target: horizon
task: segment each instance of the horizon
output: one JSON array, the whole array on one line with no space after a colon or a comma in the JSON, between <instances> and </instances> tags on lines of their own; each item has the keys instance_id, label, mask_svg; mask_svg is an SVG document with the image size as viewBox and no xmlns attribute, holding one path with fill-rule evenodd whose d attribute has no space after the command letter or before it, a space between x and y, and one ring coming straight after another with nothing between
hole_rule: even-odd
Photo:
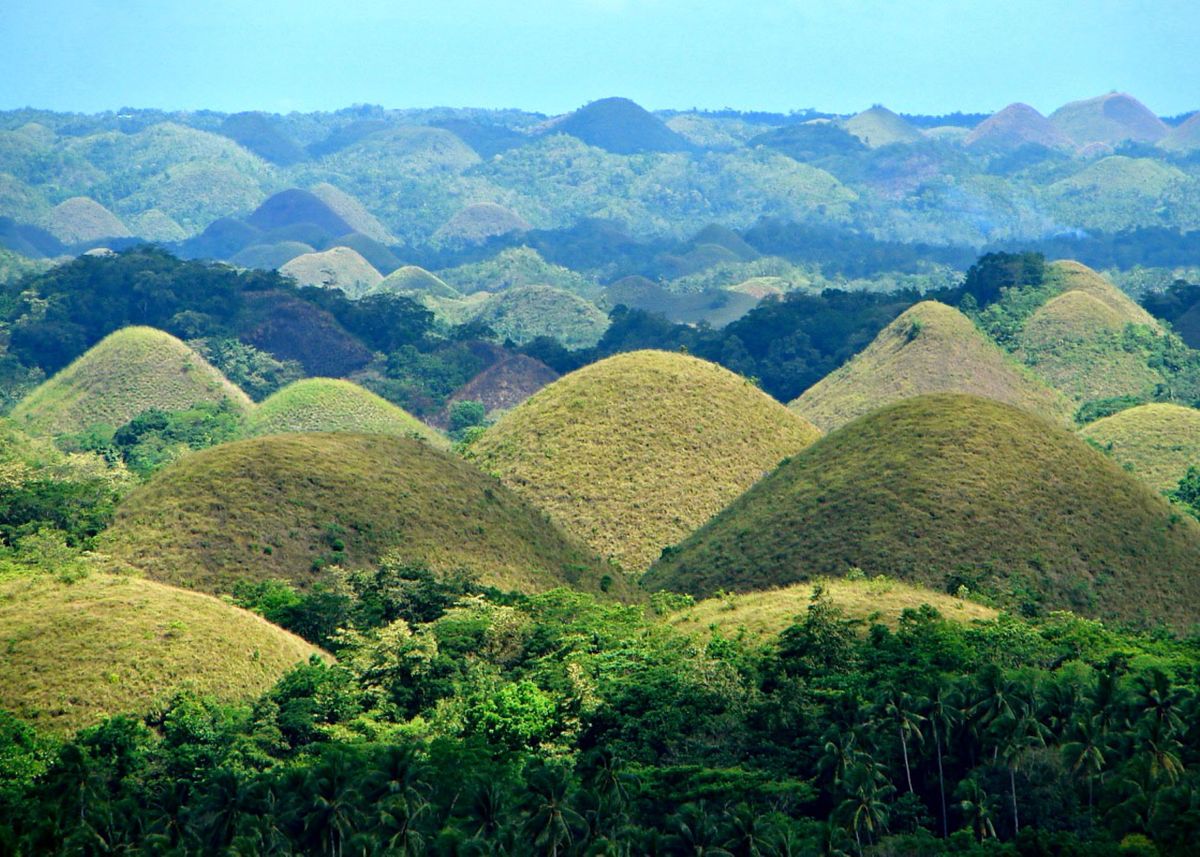
<instances>
[{"instance_id":1,"label":"horizon","mask_svg":"<svg viewBox=\"0 0 1200 857\"><path fill-rule=\"evenodd\" d=\"M1044 4L1031 0L1004 3L927 0L918 9L857 0L818 4L790 0L720 1L695 9L679 0L534 0L519 4L450 0L435 5L364 0L335 9L317 0L266 0L249 8L232 0L214 0L203 8L129 0L119 15L97 0L11 0L0 42L0 108L96 113L127 108L187 112L327 112L365 103L395 109L513 109L554 116L611 95L629 98L650 110L856 113L878 103L903 114L992 113L1013 102L1027 103L1046 115L1064 104L1116 91L1132 94L1158 116L1178 116L1200 108L1200 72L1190 61L1190 34L1200 30L1200 8L1177 0Z\"/></svg>"}]
</instances>

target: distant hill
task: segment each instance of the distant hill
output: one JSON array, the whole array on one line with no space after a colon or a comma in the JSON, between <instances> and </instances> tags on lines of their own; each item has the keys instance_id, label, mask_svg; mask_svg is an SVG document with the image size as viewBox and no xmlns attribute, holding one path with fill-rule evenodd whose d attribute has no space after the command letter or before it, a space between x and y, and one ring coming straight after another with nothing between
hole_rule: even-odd
<instances>
[{"instance_id":1,"label":"distant hill","mask_svg":"<svg viewBox=\"0 0 1200 857\"><path fill-rule=\"evenodd\" d=\"M764 146L775 149L798 161L807 162L833 157L863 152L867 147L859 137L842 127L830 121L815 121L788 125L759 134L748 141L747 146Z\"/></svg>"},{"instance_id":2,"label":"distant hill","mask_svg":"<svg viewBox=\"0 0 1200 857\"><path fill-rule=\"evenodd\" d=\"M199 234L190 238L181 245L180 252L186 258L229 259L245 248L264 243L262 231L240 220L230 217L222 217L212 222Z\"/></svg>"},{"instance_id":3,"label":"distant hill","mask_svg":"<svg viewBox=\"0 0 1200 857\"><path fill-rule=\"evenodd\" d=\"M640 351L613 356L560 378L505 415L471 447L470 453L484 470L496 473L510 486L601 553L632 573L645 569L662 550L704 522L782 459L811 443L819 434L815 428L760 391L750 382L714 364L676 353Z\"/></svg>"},{"instance_id":4,"label":"distant hill","mask_svg":"<svg viewBox=\"0 0 1200 857\"><path fill-rule=\"evenodd\" d=\"M0 639L5 640L5 656L0 659L0 708L54 735L92 726L107 717L126 713L145 714L183 688L230 703L251 701L267 690L289 669L320 650L255 615L203 594L185 591L131 576L94 573L68 584L48 574L0 578Z\"/></svg>"},{"instance_id":5,"label":"distant hill","mask_svg":"<svg viewBox=\"0 0 1200 857\"><path fill-rule=\"evenodd\" d=\"M327 433L275 435L211 447L171 464L125 499L111 528L103 535L104 551L157 579L210 592L227 592L240 580L284 578L304 585L319 578L323 565L334 563L353 568L376 562L384 553L443 572L469 571L485 584L507 589L542 590L567 583L597 590L600 576L600 562L501 484L460 459L413 439L373 435Z\"/></svg>"},{"instance_id":6,"label":"distant hill","mask_svg":"<svg viewBox=\"0 0 1200 857\"><path fill-rule=\"evenodd\" d=\"M532 227L525 219L509 209L493 203L475 203L464 207L434 233L434 240L442 242L472 244L481 244L490 238L516 232L526 232Z\"/></svg>"},{"instance_id":7,"label":"distant hill","mask_svg":"<svg viewBox=\"0 0 1200 857\"><path fill-rule=\"evenodd\" d=\"M321 182L310 189L312 194L320 199L331 211L345 222L355 231L385 245L396 244L396 239L376 217L370 213L360 201L328 182Z\"/></svg>"},{"instance_id":8,"label":"distant hill","mask_svg":"<svg viewBox=\"0 0 1200 857\"><path fill-rule=\"evenodd\" d=\"M247 436L256 436L289 432L352 432L410 437L424 440L436 446L447 446L447 441L435 431L400 408L350 381L326 378L309 378L294 382L275 392L255 407L247 423Z\"/></svg>"},{"instance_id":9,"label":"distant hill","mask_svg":"<svg viewBox=\"0 0 1200 857\"><path fill-rule=\"evenodd\" d=\"M250 407L250 399L190 347L167 333L147 327L129 327L110 334L23 399L12 411L13 420L33 432L51 435L79 432L98 423L115 429L146 409L182 410L198 402L217 402L227 398L243 411Z\"/></svg>"},{"instance_id":10,"label":"distant hill","mask_svg":"<svg viewBox=\"0 0 1200 857\"><path fill-rule=\"evenodd\" d=\"M181 241L187 238L185 230L170 216L155 208L141 213L130 219L132 230L138 237L151 241L162 243Z\"/></svg>"},{"instance_id":11,"label":"distant hill","mask_svg":"<svg viewBox=\"0 0 1200 857\"><path fill-rule=\"evenodd\" d=\"M86 197L73 197L54 207L47 217L45 226L48 231L65 244L70 245L89 243L110 238L132 237L130 230L117 216L96 201Z\"/></svg>"},{"instance_id":12,"label":"distant hill","mask_svg":"<svg viewBox=\"0 0 1200 857\"><path fill-rule=\"evenodd\" d=\"M546 285L532 285L511 288L487 298L479 307L474 317L492 328L498 336L522 345L540 336L551 336L570 349L593 347L597 343L609 325L609 318L592 303L568 291Z\"/></svg>"},{"instance_id":13,"label":"distant hill","mask_svg":"<svg viewBox=\"0 0 1200 857\"><path fill-rule=\"evenodd\" d=\"M962 141L967 147L988 150L1013 150L1030 144L1053 149L1070 149L1075 146L1071 139L1034 108L1022 103L1013 103L997 112L974 128Z\"/></svg>"},{"instance_id":14,"label":"distant hill","mask_svg":"<svg viewBox=\"0 0 1200 857\"><path fill-rule=\"evenodd\" d=\"M346 247L356 252L367 261L370 266L384 276L400 268L402 264L399 258L385 245L359 233L350 234L330 239L326 244L327 250L336 247Z\"/></svg>"},{"instance_id":15,"label":"distant hill","mask_svg":"<svg viewBox=\"0 0 1200 857\"><path fill-rule=\"evenodd\" d=\"M481 372L449 396L446 405L461 401L476 401L482 403L488 417L493 418L500 412L505 412L517 406L544 387L558 378L558 373L540 361L523 354L517 354L501 360ZM442 423L448 422L448 414L442 414Z\"/></svg>"},{"instance_id":16,"label":"distant hill","mask_svg":"<svg viewBox=\"0 0 1200 857\"><path fill-rule=\"evenodd\" d=\"M230 115L223 120L218 131L269 162L283 166L289 166L306 159L306 153L298 144L284 133L275 117L259 112L245 112Z\"/></svg>"},{"instance_id":17,"label":"distant hill","mask_svg":"<svg viewBox=\"0 0 1200 857\"><path fill-rule=\"evenodd\" d=\"M334 247L327 251L307 254L293 258L279 269L281 274L294 278L298 285L341 289L349 298L358 298L371 292L383 279L382 275L356 251L346 247Z\"/></svg>"},{"instance_id":18,"label":"distant hill","mask_svg":"<svg viewBox=\"0 0 1200 857\"><path fill-rule=\"evenodd\" d=\"M1084 426L1080 431L1083 436L1108 451L1116 461L1158 491L1175 489L1191 465L1200 467L1200 410L1167 403L1155 403L1129 408Z\"/></svg>"},{"instance_id":19,"label":"distant hill","mask_svg":"<svg viewBox=\"0 0 1200 857\"><path fill-rule=\"evenodd\" d=\"M1053 183L1045 189L1044 194L1054 213L1064 222L1076 224L1080 227L1114 232L1126 229L1173 224L1191 229L1200 223L1200 206L1196 204L1197 182L1176 166L1153 159L1111 156L1093 162L1074 174Z\"/></svg>"},{"instance_id":20,"label":"distant hill","mask_svg":"<svg viewBox=\"0 0 1200 857\"><path fill-rule=\"evenodd\" d=\"M662 315L672 322L690 324L705 323L715 328L723 327L742 317L757 305L761 296L739 289L708 289L697 292L673 292L643 277L634 276L624 278L608 286L604 291L603 304L609 307L620 305Z\"/></svg>"},{"instance_id":21,"label":"distant hill","mask_svg":"<svg viewBox=\"0 0 1200 857\"><path fill-rule=\"evenodd\" d=\"M462 298L461 293L430 272L418 266L408 265L397 269L384 278L373 290L373 292L386 292L400 294L410 293L423 294L445 298Z\"/></svg>"},{"instance_id":22,"label":"distant hill","mask_svg":"<svg viewBox=\"0 0 1200 857\"><path fill-rule=\"evenodd\" d=\"M489 158L530 142L529 136L499 124L477 122L465 119L447 119L431 123L436 127L449 131L469 145L483 158Z\"/></svg>"},{"instance_id":23,"label":"distant hill","mask_svg":"<svg viewBox=\"0 0 1200 857\"><path fill-rule=\"evenodd\" d=\"M354 228L334 211L325 201L310 191L293 188L276 193L264 201L246 220L250 225L265 232L311 223L330 236L339 236L353 232Z\"/></svg>"},{"instance_id":24,"label":"distant hill","mask_svg":"<svg viewBox=\"0 0 1200 857\"><path fill-rule=\"evenodd\" d=\"M299 361L308 375L323 377L342 377L362 368L372 359L372 352L350 333L328 312L287 292L270 291L266 292L248 292L244 297L244 312L238 332L240 338L259 349L270 352L280 359Z\"/></svg>"},{"instance_id":25,"label":"distant hill","mask_svg":"<svg viewBox=\"0 0 1200 857\"><path fill-rule=\"evenodd\" d=\"M1069 424L1075 408L1065 396L1047 387L993 343L962 313L942 304L927 300L912 307L887 326L863 352L803 393L788 406L827 432L890 403L917 395L940 392L968 393L1009 403L1064 425Z\"/></svg>"},{"instance_id":26,"label":"distant hill","mask_svg":"<svg viewBox=\"0 0 1200 857\"><path fill-rule=\"evenodd\" d=\"M1050 123L1079 146L1097 143L1116 144L1129 140L1154 143L1166 136L1169 129L1158 117L1134 97L1123 93L1110 93L1104 95L1067 104L1054 111L1049 118Z\"/></svg>"},{"instance_id":27,"label":"distant hill","mask_svg":"<svg viewBox=\"0 0 1200 857\"><path fill-rule=\"evenodd\" d=\"M1178 126L1170 130L1168 134L1158 141L1158 145L1164 149L1171 151L1184 152L1190 152L1200 148L1200 110Z\"/></svg>"},{"instance_id":28,"label":"distant hill","mask_svg":"<svg viewBox=\"0 0 1200 857\"><path fill-rule=\"evenodd\" d=\"M841 122L841 127L871 148L875 148L898 143L912 143L922 141L924 137L920 130L887 108L880 106L875 106Z\"/></svg>"},{"instance_id":29,"label":"distant hill","mask_svg":"<svg viewBox=\"0 0 1200 857\"><path fill-rule=\"evenodd\" d=\"M228 258L229 263L239 267L269 270L280 268L293 259L306 254L314 253L315 249L309 245L295 241L284 241L271 244L255 244L245 248Z\"/></svg>"},{"instance_id":30,"label":"distant hill","mask_svg":"<svg viewBox=\"0 0 1200 857\"><path fill-rule=\"evenodd\" d=\"M719 246L733 253L743 261L751 261L760 257L758 250L744 240L736 231L720 224L713 223L705 227L692 237L690 242L693 247L698 247L704 245L714 245Z\"/></svg>"},{"instance_id":31,"label":"distant hill","mask_svg":"<svg viewBox=\"0 0 1200 857\"><path fill-rule=\"evenodd\" d=\"M659 119L629 99L612 97L592 102L580 108L553 126L553 132L569 134L592 146L617 154L688 151L693 147L686 139L670 129Z\"/></svg>"},{"instance_id":32,"label":"distant hill","mask_svg":"<svg viewBox=\"0 0 1200 857\"><path fill-rule=\"evenodd\" d=\"M842 576L857 568L952 592L962 585L1030 613L1065 608L1089 615L1133 621L1163 619L1182 629L1200 618L1200 523L1174 513L1164 500L1074 434L1006 404L956 393L906 399L851 423L787 461L698 532L665 555L644 578L643 585L707 595L718 591L768 590L825 575Z\"/></svg>"}]
</instances>

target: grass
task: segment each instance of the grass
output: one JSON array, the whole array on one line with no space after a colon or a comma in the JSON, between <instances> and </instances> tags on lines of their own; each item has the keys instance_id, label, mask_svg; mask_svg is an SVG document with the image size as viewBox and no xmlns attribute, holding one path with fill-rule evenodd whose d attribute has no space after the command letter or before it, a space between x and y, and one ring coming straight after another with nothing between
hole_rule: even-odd
<instances>
[{"instance_id":1,"label":"grass","mask_svg":"<svg viewBox=\"0 0 1200 857\"><path fill-rule=\"evenodd\" d=\"M293 258L280 268L280 273L294 278L299 285L339 288L350 298L357 298L372 292L383 280L383 276L352 248L338 246L323 252L309 253Z\"/></svg>"},{"instance_id":2,"label":"grass","mask_svg":"<svg viewBox=\"0 0 1200 857\"><path fill-rule=\"evenodd\" d=\"M255 615L202 594L184 591L136 577L93 573L68 584L49 574L9 577L0 581L0 706L41 729L61 733L92 725L105 717L125 712L142 713L184 688L227 701L250 700L270 688L286 670L320 650Z\"/></svg>"},{"instance_id":3,"label":"grass","mask_svg":"<svg viewBox=\"0 0 1200 857\"><path fill-rule=\"evenodd\" d=\"M702 600L669 615L666 620L678 630L691 631L704 636L721 635L731 637L744 634L751 639L765 641L804 617L814 590L813 581L772 590L744 593L729 593ZM998 614L996 610L967 599L952 596L884 577L872 579L823 578L819 582L836 607L844 611L847 618L870 624L882 624L895 629L903 612L929 605L947 619L964 622L993 620Z\"/></svg>"},{"instance_id":4,"label":"grass","mask_svg":"<svg viewBox=\"0 0 1200 857\"><path fill-rule=\"evenodd\" d=\"M1134 97L1122 93L1112 93L1070 103L1056 110L1048 119L1054 126L1080 146L1096 143L1116 144L1126 140L1153 142L1166 135L1168 127Z\"/></svg>"},{"instance_id":5,"label":"grass","mask_svg":"<svg viewBox=\"0 0 1200 857\"><path fill-rule=\"evenodd\" d=\"M676 353L638 351L609 358L560 378L505 415L472 446L471 453L483 469L497 474L509 485L599 552L632 573L645 569L661 552L710 518L784 458L812 443L820 432L744 379L715 364Z\"/></svg>"},{"instance_id":6,"label":"grass","mask_svg":"<svg viewBox=\"0 0 1200 857\"><path fill-rule=\"evenodd\" d=\"M1190 152L1200 147L1200 113L1196 113L1180 125L1172 129L1158 144L1163 149L1176 152Z\"/></svg>"},{"instance_id":7,"label":"grass","mask_svg":"<svg viewBox=\"0 0 1200 857\"><path fill-rule=\"evenodd\" d=\"M524 232L531 228L529 223L513 211L495 203L474 203L460 210L436 231L433 237L435 241L453 244L457 243L476 244L484 243L489 238L515 232Z\"/></svg>"},{"instance_id":8,"label":"grass","mask_svg":"<svg viewBox=\"0 0 1200 857\"><path fill-rule=\"evenodd\" d=\"M377 218L368 211L356 198L327 182L322 182L311 188L311 193L317 197L337 215L357 232L383 244L390 245L397 243L396 239Z\"/></svg>"},{"instance_id":9,"label":"grass","mask_svg":"<svg viewBox=\"0 0 1200 857\"><path fill-rule=\"evenodd\" d=\"M131 237L132 233L118 217L98 202L87 197L73 197L57 205L48 215L45 226L51 233L65 244L72 245L109 238Z\"/></svg>"},{"instance_id":10,"label":"grass","mask_svg":"<svg viewBox=\"0 0 1200 857\"><path fill-rule=\"evenodd\" d=\"M354 432L419 438L435 445L447 446L447 441L440 434L400 408L352 382L326 378L309 378L294 382L277 391L254 408L248 420L247 436L256 436L289 432Z\"/></svg>"},{"instance_id":11,"label":"grass","mask_svg":"<svg viewBox=\"0 0 1200 857\"><path fill-rule=\"evenodd\" d=\"M158 580L208 592L228 592L241 579L282 578L306 585L321 578L325 564L359 567L375 562L386 553L443 572L467 570L483 583L505 589L542 590L566 583L596 590L602 571L598 559L501 484L460 459L413 439L371 435L323 433L276 435L221 445L191 455L164 469L125 498L110 529L101 538L101 550Z\"/></svg>"},{"instance_id":12,"label":"grass","mask_svg":"<svg viewBox=\"0 0 1200 857\"><path fill-rule=\"evenodd\" d=\"M1074 147L1072 141L1035 109L1023 103L1013 103L997 112L974 128L964 139L964 146L986 150L1011 150L1030 144L1059 149L1070 149Z\"/></svg>"},{"instance_id":13,"label":"grass","mask_svg":"<svg viewBox=\"0 0 1200 857\"><path fill-rule=\"evenodd\" d=\"M492 418L519 405L542 388L559 377L555 371L537 359L521 354L516 354L494 364L481 372L460 388L452 393L447 402L466 401L478 401L484 405L488 417Z\"/></svg>"},{"instance_id":14,"label":"grass","mask_svg":"<svg viewBox=\"0 0 1200 857\"><path fill-rule=\"evenodd\" d=\"M872 148L876 148L897 143L912 143L925 139L920 131L893 112L882 106L875 106L848 119L841 123L843 128Z\"/></svg>"},{"instance_id":15,"label":"grass","mask_svg":"<svg viewBox=\"0 0 1200 857\"><path fill-rule=\"evenodd\" d=\"M940 392L969 393L1009 403L1056 422L1068 424L1075 409L1064 395L1049 388L982 334L966 316L951 307L927 300L910 308L886 327L864 351L810 388L788 405L827 432L885 405L920 394Z\"/></svg>"},{"instance_id":16,"label":"grass","mask_svg":"<svg viewBox=\"0 0 1200 857\"><path fill-rule=\"evenodd\" d=\"M428 271L418 266L408 265L399 268L384 278L374 291L379 292L410 293L426 294L437 297L455 299L462 297L461 293Z\"/></svg>"},{"instance_id":17,"label":"grass","mask_svg":"<svg viewBox=\"0 0 1200 857\"><path fill-rule=\"evenodd\" d=\"M590 348L598 342L609 325L609 318L595 304L565 290L548 285L532 285L511 288L488 298L479 305L475 318L491 327L499 337L522 345L540 336L552 336L568 349Z\"/></svg>"},{"instance_id":18,"label":"grass","mask_svg":"<svg viewBox=\"0 0 1200 857\"><path fill-rule=\"evenodd\" d=\"M592 146L617 154L632 154L650 152L667 152L686 151L692 147L688 141L665 125L660 119L629 99L613 97L594 101L575 111L554 127L553 132L569 134Z\"/></svg>"},{"instance_id":19,"label":"grass","mask_svg":"<svg viewBox=\"0 0 1200 857\"><path fill-rule=\"evenodd\" d=\"M13 420L30 432L51 435L79 432L96 424L118 427L146 409L182 410L198 402L216 402L229 398L239 409L248 410L251 404L248 397L185 343L166 333L147 327L129 327L109 335L28 395L12 411Z\"/></svg>"},{"instance_id":20,"label":"grass","mask_svg":"<svg viewBox=\"0 0 1200 857\"><path fill-rule=\"evenodd\" d=\"M701 596L717 592L773 589L824 576L844 576L856 567L869 576L882 574L943 591L956 592L960 586L1028 612L1067 608L1083 614L1134 621L1155 615L1181 629L1200 618L1200 523L1175 513L1161 497L1071 432L1005 404L955 393L905 399L847 425L790 459L694 535L664 555L642 580L646 588L675 590Z\"/></svg>"},{"instance_id":21,"label":"grass","mask_svg":"<svg viewBox=\"0 0 1200 857\"><path fill-rule=\"evenodd\" d=\"M1110 231L1164 225L1165 214L1175 223L1194 226L1197 217L1193 181L1178 167L1152 159L1110 156L1089 164L1077 173L1051 184L1045 192L1052 211L1061 221L1080 228Z\"/></svg>"},{"instance_id":22,"label":"grass","mask_svg":"<svg viewBox=\"0 0 1200 857\"><path fill-rule=\"evenodd\" d=\"M1200 466L1200 410L1173 404L1148 404L1131 408L1093 422L1079 430L1084 437L1107 450L1115 460L1159 492L1175 488L1190 466Z\"/></svg>"}]
</instances>

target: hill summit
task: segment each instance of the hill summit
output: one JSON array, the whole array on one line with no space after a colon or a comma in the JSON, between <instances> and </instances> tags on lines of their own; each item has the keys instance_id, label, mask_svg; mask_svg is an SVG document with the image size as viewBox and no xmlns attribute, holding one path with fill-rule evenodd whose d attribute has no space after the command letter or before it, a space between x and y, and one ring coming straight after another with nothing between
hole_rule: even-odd
<instances>
[{"instance_id":1,"label":"hill summit","mask_svg":"<svg viewBox=\"0 0 1200 857\"><path fill-rule=\"evenodd\" d=\"M23 399L13 410L12 419L31 432L53 435L78 432L97 424L117 428L147 409L182 410L200 402L218 402L226 398L242 411L250 409L250 399L189 346L167 333L148 327L128 327L110 334Z\"/></svg>"},{"instance_id":2,"label":"hill summit","mask_svg":"<svg viewBox=\"0 0 1200 857\"><path fill-rule=\"evenodd\" d=\"M1164 491L1175 488L1191 466L1200 466L1200 410L1167 403L1153 403L1127 409L1084 426L1080 431L1083 436L1108 451L1116 461L1157 490Z\"/></svg>"},{"instance_id":3,"label":"hill summit","mask_svg":"<svg viewBox=\"0 0 1200 857\"><path fill-rule=\"evenodd\" d=\"M1154 143L1166 136L1169 129L1158 117L1134 97L1124 93L1110 93L1100 96L1070 103L1059 108L1049 118L1050 123L1079 146L1100 143L1113 145L1129 140Z\"/></svg>"},{"instance_id":4,"label":"hill summit","mask_svg":"<svg viewBox=\"0 0 1200 857\"><path fill-rule=\"evenodd\" d=\"M1026 145L1037 145L1055 149L1070 149L1074 147L1072 141L1044 116L1031 106L1021 103L1013 103L997 112L974 128L963 140L967 147L983 149L1010 150Z\"/></svg>"},{"instance_id":5,"label":"hill summit","mask_svg":"<svg viewBox=\"0 0 1200 857\"><path fill-rule=\"evenodd\" d=\"M898 115L885 107L876 105L853 116L841 123L843 128L871 148L875 148L898 143L913 143L924 139L924 135L915 127Z\"/></svg>"},{"instance_id":6,"label":"hill summit","mask_svg":"<svg viewBox=\"0 0 1200 857\"><path fill-rule=\"evenodd\" d=\"M1200 617L1200 523L1174 513L1163 499L1072 433L1005 404L956 393L906 399L855 421L793 457L690 538L663 556L642 581L645 586L708 595L720 590L740 591L775 588L822 575L843 576L857 567L870 576L885 574L953 593L962 585L1029 612L1058 609L1134 621L1158 616L1183 629Z\"/></svg>"},{"instance_id":7,"label":"hill summit","mask_svg":"<svg viewBox=\"0 0 1200 857\"><path fill-rule=\"evenodd\" d=\"M617 154L686 151L692 148L691 144L655 116L627 98L611 97L592 102L577 110L553 126L552 131L571 135L590 145Z\"/></svg>"},{"instance_id":8,"label":"hill summit","mask_svg":"<svg viewBox=\"0 0 1200 857\"><path fill-rule=\"evenodd\" d=\"M1065 397L1045 386L980 332L971 320L954 308L927 300L908 309L884 329L867 348L788 405L827 432L894 401L926 393L945 392L968 393L1007 402L1059 423L1069 423L1074 408Z\"/></svg>"},{"instance_id":9,"label":"hill summit","mask_svg":"<svg viewBox=\"0 0 1200 857\"><path fill-rule=\"evenodd\" d=\"M676 353L641 351L613 356L562 377L511 411L484 434L470 450L482 468L492 472L602 554L632 572L643 570L666 548L703 523L785 457L809 445L820 433L809 423L760 391L749 381L717 365Z\"/></svg>"}]
</instances>

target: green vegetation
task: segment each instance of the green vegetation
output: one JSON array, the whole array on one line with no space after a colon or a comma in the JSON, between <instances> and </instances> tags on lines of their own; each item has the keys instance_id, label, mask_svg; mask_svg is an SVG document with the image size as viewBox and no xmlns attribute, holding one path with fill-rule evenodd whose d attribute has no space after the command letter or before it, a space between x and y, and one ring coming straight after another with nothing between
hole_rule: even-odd
<instances>
[{"instance_id":1,"label":"green vegetation","mask_svg":"<svg viewBox=\"0 0 1200 857\"><path fill-rule=\"evenodd\" d=\"M984 336L967 317L951 308L928 300L908 309L879 334L870 346L788 405L827 432L883 406L916 395L939 392L968 393L1009 403L1055 422L1069 423L1073 409L1065 397L1047 387Z\"/></svg>"},{"instance_id":2,"label":"green vegetation","mask_svg":"<svg viewBox=\"0 0 1200 857\"><path fill-rule=\"evenodd\" d=\"M500 339L511 340L520 346L538 337L552 337L568 349L589 348L598 342L608 325L608 318L593 304L567 291L550 286L523 286L508 289L487 299L472 313L474 320L491 328Z\"/></svg>"},{"instance_id":3,"label":"green vegetation","mask_svg":"<svg viewBox=\"0 0 1200 857\"><path fill-rule=\"evenodd\" d=\"M400 294L410 293L445 298L460 298L462 294L437 277L419 266L401 266L382 280L375 288L374 292L390 292Z\"/></svg>"},{"instance_id":4,"label":"green vegetation","mask_svg":"<svg viewBox=\"0 0 1200 857\"><path fill-rule=\"evenodd\" d=\"M85 197L73 197L57 205L47 216L46 228L66 245L89 243L104 239L129 237L133 234L115 215L95 200Z\"/></svg>"},{"instance_id":5,"label":"green vegetation","mask_svg":"<svg viewBox=\"0 0 1200 857\"><path fill-rule=\"evenodd\" d=\"M1035 109L1024 103L1014 103L997 112L972 130L963 141L965 146L994 151L1016 150L1023 146L1040 146L1057 149L1069 149L1075 147L1073 142Z\"/></svg>"},{"instance_id":6,"label":"green vegetation","mask_svg":"<svg viewBox=\"0 0 1200 857\"><path fill-rule=\"evenodd\" d=\"M608 358L557 380L504 416L471 446L469 453L484 470L497 473L503 481L600 553L632 573L646 568L661 551L703 523L783 459L811 443L820 434L810 424L761 392L751 382L713 364L684 355L641 350Z\"/></svg>"},{"instance_id":7,"label":"green vegetation","mask_svg":"<svg viewBox=\"0 0 1200 857\"><path fill-rule=\"evenodd\" d=\"M597 286L579 274L564 267L546 262L536 251L525 246L505 250L489 260L442 271L441 278L452 287L463 293L479 291L499 292L516 286L549 285L578 294L585 295L597 292Z\"/></svg>"},{"instance_id":8,"label":"green vegetation","mask_svg":"<svg viewBox=\"0 0 1200 857\"><path fill-rule=\"evenodd\" d=\"M1132 407L1084 426L1080 431L1083 436L1111 454L1116 461L1157 490L1165 491L1176 488L1190 467L1200 464L1200 410L1170 404L1158 403Z\"/></svg>"},{"instance_id":9,"label":"green vegetation","mask_svg":"<svg viewBox=\"0 0 1200 857\"><path fill-rule=\"evenodd\" d=\"M75 730L119 713L143 714L185 689L228 702L252 699L266 690L289 669L317 652L311 645L251 614L213 598L129 576L94 573L68 582L50 574L26 572L0 578L0 641L6 653L0 661L0 707L53 734Z\"/></svg>"},{"instance_id":10,"label":"green vegetation","mask_svg":"<svg viewBox=\"0 0 1200 857\"><path fill-rule=\"evenodd\" d=\"M920 130L911 125L898 115L884 107L877 105L869 109L859 113L842 123L842 127L872 149L895 144L912 143L925 139Z\"/></svg>"},{"instance_id":11,"label":"green vegetation","mask_svg":"<svg viewBox=\"0 0 1200 857\"><path fill-rule=\"evenodd\" d=\"M502 485L461 460L414 439L342 433L273 435L219 446L184 457L132 492L119 507L116 520L102 538L101 550L161 581L212 592L230 592L239 582L278 578L304 585L321 580L325 566L359 567L389 554L443 573L467 573L489 586L533 592L571 581L583 587L599 588L599 561Z\"/></svg>"},{"instance_id":12,"label":"green vegetation","mask_svg":"<svg viewBox=\"0 0 1200 857\"><path fill-rule=\"evenodd\" d=\"M1052 113L1049 120L1054 126L1080 146L1095 143L1117 144L1126 141L1155 142L1167 134L1167 126L1135 98L1125 93L1111 93L1067 104Z\"/></svg>"},{"instance_id":13,"label":"green vegetation","mask_svg":"<svg viewBox=\"0 0 1200 857\"><path fill-rule=\"evenodd\" d=\"M292 383L270 396L255 408L248 421L247 432L251 437L286 432L352 432L417 438L435 445L446 446L446 441L437 432L396 406L352 382L325 378L309 378Z\"/></svg>"},{"instance_id":14,"label":"green vegetation","mask_svg":"<svg viewBox=\"0 0 1200 857\"><path fill-rule=\"evenodd\" d=\"M376 289L383 279L382 275L356 251L347 247L335 247L319 253L309 253L293 258L280 268L280 273L294 279L300 286L317 286L333 289L340 289L350 298L361 297Z\"/></svg>"},{"instance_id":15,"label":"green vegetation","mask_svg":"<svg viewBox=\"0 0 1200 857\"><path fill-rule=\"evenodd\" d=\"M557 373L539 361L525 355L518 354L493 364L452 393L449 399L450 404L459 401L476 401L483 405L486 416L494 420L499 414L515 407L559 377Z\"/></svg>"},{"instance_id":16,"label":"green vegetation","mask_svg":"<svg viewBox=\"0 0 1200 857\"><path fill-rule=\"evenodd\" d=\"M144 327L131 327L111 334L22 400L12 412L13 419L32 432L51 435L76 434L97 425L117 427L150 408L166 411L182 410L200 402L230 401L237 411L250 408L250 399L184 343L164 332Z\"/></svg>"},{"instance_id":17,"label":"green vegetation","mask_svg":"<svg viewBox=\"0 0 1200 857\"><path fill-rule=\"evenodd\" d=\"M627 155L636 153L685 151L691 148L688 142L669 128L659 119L629 99L613 97L597 100L578 109L553 126L553 131L571 135L590 145L614 153Z\"/></svg>"},{"instance_id":18,"label":"green vegetation","mask_svg":"<svg viewBox=\"0 0 1200 857\"><path fill-rule=\"evenodd\" d=\"M449 244L482 244L490 238L514 232L523 232L531 229L530 224L514 212L500 205L493 203L473 203L458 212L433 234L434 243Z\"/></svg>"},{"instance_id":19,"label":"green vegetation","mask_svg":"<svg viewBox=\"0 0 1200 857\"><path fill-rule=\"evenodd\" d=\"M375 216L371 214L361 202L328 182L322 182L311 188L311 193L316 196L356 232L378 242L388 245L396 243L395 239Z\"/></svg>"},{"instance_id":20,"label":"green vegetation","mask_svg":"<svg viewBox=\"0 0 1200 857\"><path fill-rule=\"evenodd\" d=\"M1058 609L1151 624L1163 621L1183 629L1196 620L1200 526L1176 513L1155 493L1075 435L1007 405L969 396L943 394L903 400L845 426L789 460L694 535L666 553L644 578L643 585L708 596L720 589L742 591L775 588L823 575L844 576L855 566L870 576L882 574L953 593L961 586L1031 614Z\"/></svg>"}]
</instances>

